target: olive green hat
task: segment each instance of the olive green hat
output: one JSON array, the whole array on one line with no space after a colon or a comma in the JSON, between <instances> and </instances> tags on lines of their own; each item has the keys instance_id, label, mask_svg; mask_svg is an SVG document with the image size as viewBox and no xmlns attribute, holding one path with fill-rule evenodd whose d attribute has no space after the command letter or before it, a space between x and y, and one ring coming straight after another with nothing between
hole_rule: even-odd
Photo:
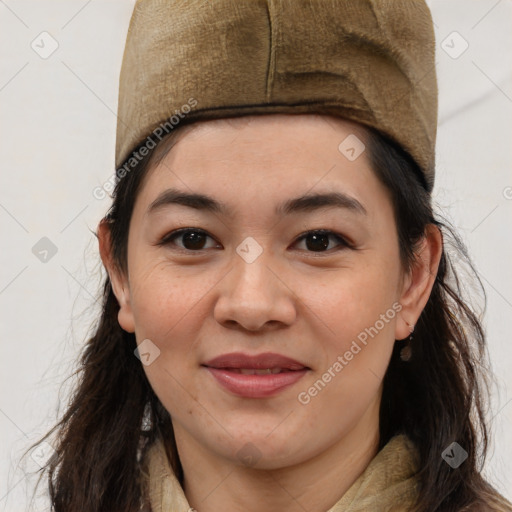
<instances>
[{"instance_id":1,"label":"olive green hat","mask_svg":"<svg viewBox=\"0 0 512 512\"><path fill-rule=\"evenodd\" d=\"M375 128L405 149L420 167L428 192L433 188L437 115L437 83L435 65L435 41L431 14L424 0L137 0L128 30L120 78L116 149L116 168L121 166L137 155L147 153L166 133L192 121L254 114L301 113L331 114Z\"/></svg>"}]
</instances>

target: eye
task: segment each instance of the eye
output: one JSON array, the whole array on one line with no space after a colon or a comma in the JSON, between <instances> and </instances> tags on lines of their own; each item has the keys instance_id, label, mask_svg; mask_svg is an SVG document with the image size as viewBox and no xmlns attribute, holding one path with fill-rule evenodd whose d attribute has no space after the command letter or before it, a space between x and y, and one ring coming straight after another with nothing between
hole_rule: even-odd
<instances>
[{"instance_id":1,"label":"eye","mask_svg":"<svg viewBox=\"0 0 512 512\"><path fill-rule=\"evenodd\" d=\"M194 228L183 228L172 232L167 235L160 241L158 245L170 245L168 244L176 245L181 249L188 251L199 251L211 248L206 245L207 238L213 240L213 239L208 233L200 229ZM180 240L181 244L176 244L174 240Z\"/></svg>"},{"instance_id":2,"label":"eye","mask_svg":"<svg viewBox=\"0 0 512 512\"><path fill-rule=\"evenodd\" d=\"M313 252L325 252L331 249L330 247L330 240L335 240L338 244L339 248L334 250L340 250L346 248L351 248L352 246L347 240L340 235L330 230L313 230L315 231L310 231L300 236L297 241L298 242L305 241L306 250Z\"/></svg>"},{"instance_id":3,"label":"eye","mask_svg":"<svg viewBox=\"0 0 512 512\"><path fill-rule=\"evenodd\" d=\"M206 231L196 228L183 228L174 231L165 236L157 245L174 245L185 251L196 252L207 249L220 247ZM352 248L352 245L342 236L330 230L314 230L305 233L299 237L295 243L305 242L305 250L312 252L326 252L332 250L332 241L337 242L338 249L334 246L334 250L340 250L346 248ZM208 246L207 240L212 240L215 244ZM181 243L176 243L177 239Z\"/></svg>"}]
</instances>

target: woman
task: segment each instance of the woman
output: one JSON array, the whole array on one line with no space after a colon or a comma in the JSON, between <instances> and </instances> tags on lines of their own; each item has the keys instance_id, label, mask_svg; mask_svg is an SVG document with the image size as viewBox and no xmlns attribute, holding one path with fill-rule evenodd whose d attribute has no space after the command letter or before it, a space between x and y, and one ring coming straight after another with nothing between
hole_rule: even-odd
<instances>
[{"instance_id":1,"label":"woman","mask_svg":"<svg viewBox=\"0 0 512 512\"><path fill-rule=\"evenodd\" d=\"M422 0L341 2L246 1L192 2L139 0L131 20L121 74L113 206L97 228L101 257L107 272L102 317L82 356L81 380L69 408L57 427L56 454L48 464L51 500L55 511L301 510L316 511L511 511L512 507L480 474L488 438L485 420L485 337L477 317L464 301L446 249L451 231L432 212L437 101L432 20ZM453 243L466 256L456 236Z\"/></svg>"}]
</instances>

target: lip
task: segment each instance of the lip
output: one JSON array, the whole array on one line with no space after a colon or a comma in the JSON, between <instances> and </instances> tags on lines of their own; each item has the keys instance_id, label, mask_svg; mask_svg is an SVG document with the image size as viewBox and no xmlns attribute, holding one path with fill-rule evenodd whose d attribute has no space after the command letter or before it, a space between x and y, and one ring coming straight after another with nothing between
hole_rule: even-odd
<instances>
[{"instance_id":1,"label":"lip","mask_svg":"<svg viewBox=\"0 0 512 512\"><path fill-rule=\"evenodd\" d=\"M225 389L238 396L249 398L264 398L274 396L299 380L311 369L298 361L276 353L265 353L253 356L241 353L231 353L222 355L208 361L202 365ZM247 374L239 373L241 369L258 371L268 369L276 369L281 368L280 373L255 374Z\"/></svg>"},{"instance_id":2,"label":"lip","mask_svg":"<svg viewBox=\"0 0 512 512\"><path fill-rule=\"evenodd\" d=\"M298 370L307 368L307 366L298 361L276 353L269 352L256 355L249 355L238 352L221 355L202 364L205 366L213 368L233 368L238 369L242 368L251 369L263 369L277 367L290 370Z\"/></svg>"}]
</instances>

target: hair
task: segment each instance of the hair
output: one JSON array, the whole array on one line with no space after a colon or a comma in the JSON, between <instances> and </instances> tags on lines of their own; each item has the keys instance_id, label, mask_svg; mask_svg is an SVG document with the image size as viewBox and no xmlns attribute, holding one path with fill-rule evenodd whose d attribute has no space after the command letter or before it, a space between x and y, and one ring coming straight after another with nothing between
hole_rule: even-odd
<instances>
[{"instance_id":1,"label":"hair","mask_svg":"<svg viewBox=\"0 0 512 512\"><path fill-rule=\"evenodd\" d=\"M430 297L415 327L411 358L406 363L400 359L401 341L396 341L389 366L384 378L380 414L380 450L395 434L406 434L418 449L419 460L417 512L452 512L464 510L512 510L507 503L481 475L489 440L485 415L489 397L489 371L486 366L487 352L484 332L473 306L463 298L463 287L447 248L454 252L454 258L464 262L481 290L485 301L485 293L462 242L451 227L434 216L430 197L417 164L400 147L373 129L367 129L367 153L373 170L388 190L393 204L401 258L404 269L410 269L414 263L417 249L429 225L437 226L443 235L443 253ZM158 438L165 440L173 471L183 484L183 473L176 448L170 415L152 390L140 362L134 355L136 344L135 335L124 331L118 322L119 305L106 275L103 287L102 312L92 337L87 341L80 358L79 379L62 418L35 446L57 433L53 446L56 451L41 471L39 482L46 473L52 510L58 512L135 512L145 505L142 463L147 449ZM104 220L109 225L114 263L122 271L126 271L128 233L135 199L148 173L171 149L186 126L170 133L115 186L112 205ZM455 471L442 459L441 454L454 440L467 451L468 457Z\"/></svg>"}]
</instances>

